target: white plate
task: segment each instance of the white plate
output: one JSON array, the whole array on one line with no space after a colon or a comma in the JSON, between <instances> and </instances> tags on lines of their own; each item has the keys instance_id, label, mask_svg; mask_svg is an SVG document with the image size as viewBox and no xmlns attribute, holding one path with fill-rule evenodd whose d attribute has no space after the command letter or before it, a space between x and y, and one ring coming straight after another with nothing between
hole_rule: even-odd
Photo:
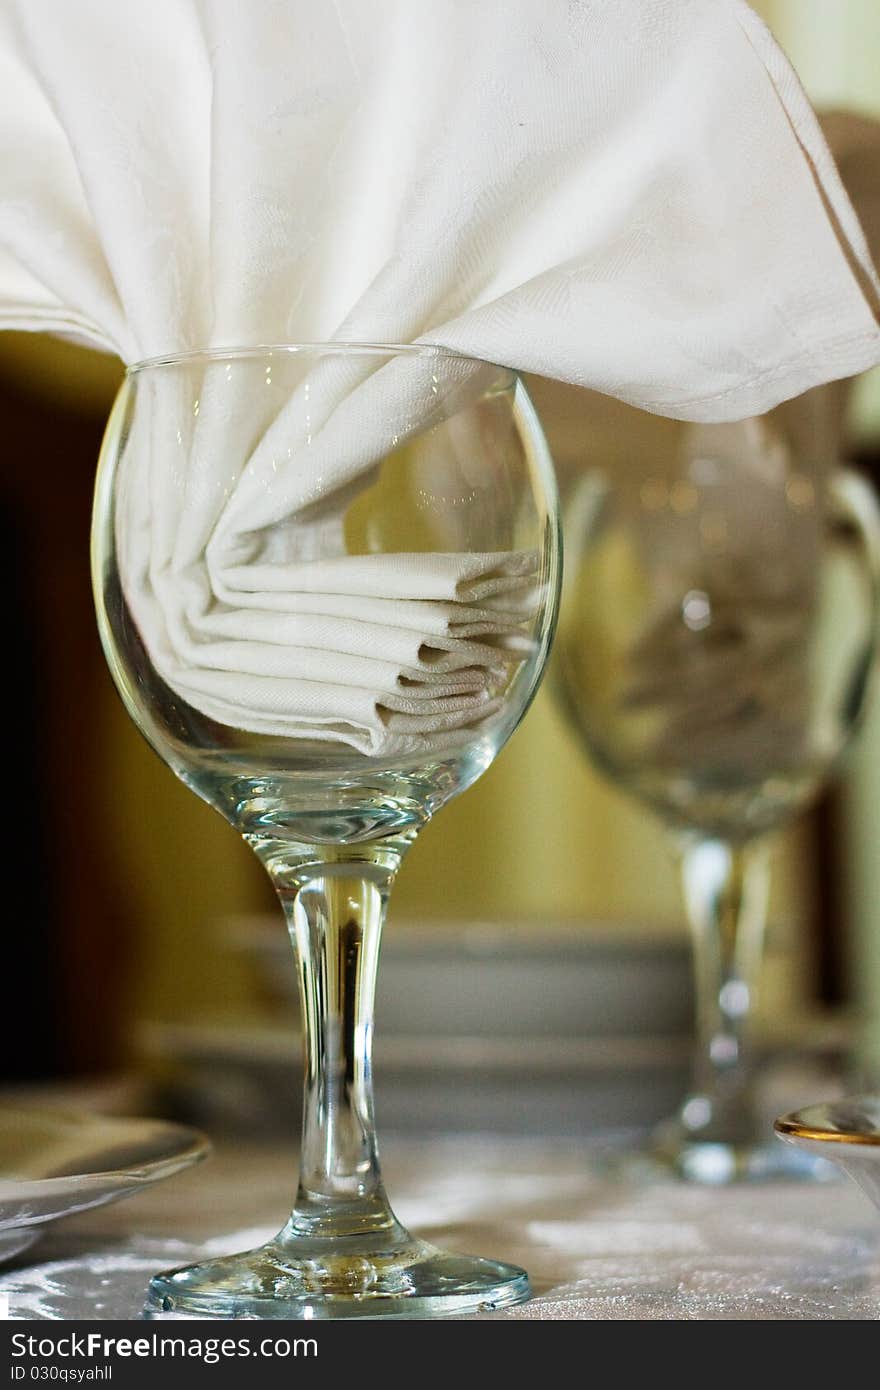
<instances>
[{"instance_id":1,"label":"white plate","mask_svg":"<svg viewBox=\"0 0 880 1390\"><path fill-rule=\"evenodd\" d=\"M10 1259L36 1240L46 1224L73 1213L121 1199L202 1159L210 1151L208 1141L196 1131L184 1126L152 1120L94 1116L0 1105L0 1260Z\"/></svg>"},{"instance_id":2,"label":"white plate","mask_svg":"<svg viewBox=\"0 0 880 1390\"><path fill-rule=\"evenodd\" d=\"M880 1209L880 1095L857 1095L811 1105L781 1117L775 1123L776 1134L786 1142L815 1157L821 1157L834 1163L854 1181Z\"/></svg>"}]
</instances>

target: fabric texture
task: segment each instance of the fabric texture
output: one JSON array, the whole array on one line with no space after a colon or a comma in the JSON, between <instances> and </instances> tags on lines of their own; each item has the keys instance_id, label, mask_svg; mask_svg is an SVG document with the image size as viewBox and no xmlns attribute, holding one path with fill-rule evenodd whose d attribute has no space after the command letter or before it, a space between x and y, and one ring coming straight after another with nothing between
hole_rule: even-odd
<instances>
[{"instance_id":1,"label":"fabric texture","mask_svg":"<svg viewBox=\"0 0 880 1390\"><path fill-rule=\"evenodd\" d=\"M387 1183L396 1212L412 1231L439 1246L513 1262L529 1272L534 1297L526 1303L482 1316L494 1320L876 1320L880 1309L880 1223L868 1199L846 1180L818 1183L765 1181L715 1188L664 1181L641 1183L604 1176L588 1137L528 1139L518 1136L481 1140L459 1135L420 1143L391 1136L383 1145ZM290 1203L291 1155L277 1148L250 1149L238 1136L206 1163L127 1202L59 1223L19 1265L0 1273L0 1292L8 1293L10 1318L40 1320L114 1320L140 1317L148 1281L160 1270L256 1246L276 1234Z\"/></svg>"},{"instance_id":2,"label":"fabric texture","mask_svg":"<svg viewBox=\"0 0 880 1390\"><path fill-rule=\"evenodd\" d=\"M830 377L853 374L880 359L876 280L860 230L813 113L789 65L762 24L741 0L554 0L538 9L528 0L489 0L477 7L450 0L416 8L402 0L343 0L321 7L299 0L157 0L155 4L3 0L0 10L0 72L3 78L0 324L65 332L136 359L174 350L288 340L436 341L479 357L604 390L648 408L700 418L744 417Z\"/></svg>"}]
</instances>

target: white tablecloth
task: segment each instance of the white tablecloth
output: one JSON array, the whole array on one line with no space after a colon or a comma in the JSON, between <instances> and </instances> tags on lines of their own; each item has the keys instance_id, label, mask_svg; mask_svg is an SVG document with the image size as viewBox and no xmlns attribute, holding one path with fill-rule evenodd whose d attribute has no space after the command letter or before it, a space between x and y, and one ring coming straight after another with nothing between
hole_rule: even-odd
<instances>
[{"instance_id":1,"label":"white tablecloth","mask_svg":"<svg viewBox=\"0 0 880 1390\"><path fill-rule=\"evenodd\" d=\"M666 1181L640 1185L602 1172L586 1145L568 1140L446 1138L422 1142L390 1138L383 1147L386 1182L398 1214L415 1231L441 1245L511 1261L529 1269L535 1296L530 1302L490 1316L505 1319L875 1319L880 1313L880 1218L866 1198L845 1180L823 1184L768 1183L721 1189L696 1188ZM129 1201L68 1219L0 1275L0 1291L8 1292L12 1319L120 1319L138 1317L151 1274L205 1254L246 1248L268 1237L282 1224L295 1182L295 1157L276 1147L256 1148L227 1143L206 1163Z\"/></svg>"}]
</instances>

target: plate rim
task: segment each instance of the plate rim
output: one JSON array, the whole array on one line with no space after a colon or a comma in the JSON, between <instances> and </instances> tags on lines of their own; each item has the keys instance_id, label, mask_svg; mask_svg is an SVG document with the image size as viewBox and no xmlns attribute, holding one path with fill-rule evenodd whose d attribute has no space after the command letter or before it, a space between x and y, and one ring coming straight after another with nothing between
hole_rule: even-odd
<instances>
[{"instance_id":1,"label":"plate rim","mask_svg":"<svg viewBox=\"0 0 880 1390\"><path fill-rule=\"evenodd\" d=\"M872 1131L849 1129L831 1130L815 1123L815 1117L810 1114L821 1107L831 1112L841 1106L854 1106L871 1100L876 1102L876 1097L860 1094L827 1101L814 1102L777 1118L774 1124L774 1131L782 1138L789 1141L798 1141L826 1145L847 1145L870 1149L880 1149L880 1124Z\"/></svg>"},{"instance_id":2,"label":"plate rim","mask_svg":"<svg viewBox=\"0 0 880 1390\"><path fill-rule=\"evenodd\" d=\"M124 1189L147 1185L206 1158L212 1150L211 1140L201 1131L183 1123L146 1116L125 1116L94 1114L82 1110L0 1103L0 1117L17 1115L65 1122L84 1127L100 1124L112 1129L122 1129L128 1125L155 1126L184 1141L172 1154L159 1155L135 1166L116 1168L110 1167L39 1178L13 1178L0 1176L0 1202L29 1197L50 1197L76 1184L80 1190L100 1190L115 1181Z\"/></svg>"}]
</instances>

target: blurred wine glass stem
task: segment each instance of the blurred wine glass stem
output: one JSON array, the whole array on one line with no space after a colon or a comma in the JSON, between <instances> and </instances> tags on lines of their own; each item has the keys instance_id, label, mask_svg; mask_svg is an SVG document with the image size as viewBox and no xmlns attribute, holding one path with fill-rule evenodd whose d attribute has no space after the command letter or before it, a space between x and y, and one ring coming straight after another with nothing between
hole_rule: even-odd
<instances>
[{"instance_id":1,"label":"blurred wine glass stem","mask_svg":"<svg viewBox=\"0 0 880 1390\"><path fill-rule=\"evenodd\" d=\"M365 844L312 846L249 836L253 847L269 872L283 907L296 957L304 1032L304 1088L300 1178L295 1205L278 1243L385 1233L396 1239L404 1234L391 1210L382 1183L375 1133L371 1057L374 1000L380 941L389 895L404 853L415 834Z\"/></svg>"},{"instance_id":2,"label":"blurred wine glass stem","mask_svg":"<svg viewBox=\"0 0 880 1390\"><path fill-rule=\"evenodd\" d=\"M768 848L764 839L733 844L717 839L689 835L681 842L681 870L686 909L693 940L696 1007L696 1044L691 1090L679 1112L679 1140L738 1146L755 1142L757 1119L754 1106L751 1034L762 957L769 882Z\"/></svg>"}]
</instances>

